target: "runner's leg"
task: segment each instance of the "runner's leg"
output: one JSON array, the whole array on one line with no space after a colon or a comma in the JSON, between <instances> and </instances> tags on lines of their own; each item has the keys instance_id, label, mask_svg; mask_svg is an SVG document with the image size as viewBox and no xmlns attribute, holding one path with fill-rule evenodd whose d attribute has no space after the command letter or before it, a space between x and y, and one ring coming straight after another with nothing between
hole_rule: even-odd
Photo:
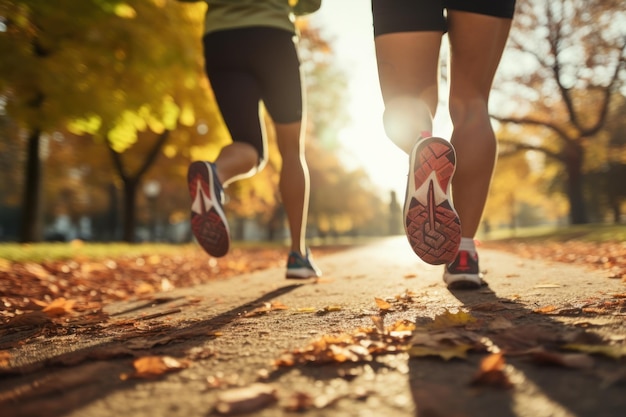
<instances>
[{"instance_id":1,"label":"runner's leg","mask_svg":"<svg viewBox=\"0 0 626 417\"><path fill-rule=\"evenodd\" d=\"M512 20L459 11L448 10L448 31L450 46L450 92L449 107L454 129L451 141L457 153L457 167L452 182L452 194L455 208L461 221L463 237L473 238L478 228L487 196L496 158L496 142L488 112L488 101L493 79L505 45Z\"/></svg>"}]
</instances>

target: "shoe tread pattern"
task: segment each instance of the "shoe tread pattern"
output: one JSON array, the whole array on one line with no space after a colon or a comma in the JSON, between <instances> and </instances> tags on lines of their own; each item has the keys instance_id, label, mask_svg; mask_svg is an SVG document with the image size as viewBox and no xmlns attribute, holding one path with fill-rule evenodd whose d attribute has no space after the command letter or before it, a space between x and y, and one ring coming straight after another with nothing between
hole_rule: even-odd
<instances>
[{"instance_id":1,"label":"shoe tread pattern","mask_svg":"<svg viewBox=\"0 0 626 417\"><path fill-rule=\"evenodd\" d=\"M191 229L199 244L207 253L215 257L219 257L223 256L228 252L230 243L229 232L227 226L213 204L208 210L204 203L204 199L200 199L202 209L198 212L194 211L191 212ZM221 197L213 195L212 191L210 174L209 171L210 167L203 162L195 162L190 165L188 172L188 183L190 195L193 203L197 197L199 192L203 193L215 204L220 204L216 201ZM201 190L197 189L200 184Z\"/></svg>"},{"instance_id":2,"label":"shoe tread pattern","mask_svg":"<svg viewBox=\"0 0 626 417\"><path fill-rule=\"evenodd\" d=\"M416 188L420 187L428 181L428 196L424 204L415 198L411 199L405 219L405 226L408 238L413 250L421 259L430 264L436 265L451 262L457 253L460 242L461 228L458 216L452 206L449 197L437 203L435 187L432 180L432 173L435 173L439 188L445 192L455 170L455 155L452 146L442 139L435 141L426 140L423 145L418 147L413 172Z\"/></svg>"}]
</instances>

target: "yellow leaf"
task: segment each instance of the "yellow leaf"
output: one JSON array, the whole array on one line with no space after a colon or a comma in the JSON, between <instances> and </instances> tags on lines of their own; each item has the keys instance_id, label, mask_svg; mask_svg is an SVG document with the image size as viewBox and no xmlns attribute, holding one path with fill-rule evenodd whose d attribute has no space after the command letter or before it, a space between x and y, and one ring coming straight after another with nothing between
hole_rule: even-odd
<instances>
[{"instance_id":1,"label":"yellow leaf","mask_svg":"<svg viewBox=\"0 0 626 417\"><path fill-rule=\"evenodd\" d=\"M476 318L474 318L469 312L460 311L456 313L451 313L448 309L442 314L436 316L433 322L432 327L436 329L441 328L454 327L463 326L467 324L476 322Z\"/></svg>"},{"instance_id":2,"label":"yellow leaf","mask_svg":"<svg viewBox=\"0 0 626 417\"><path fill-rule=\"evenodd\" d=\"M98 116L91 116L86 118L75 120L71 122L67 125L68 130L72 133L77 135L81 135L87 133L92 134L96 133L101 126L103 120Z\"/></svg>"},{"instance_id":3,"label":"yellow leaf","mask_svg":"<svg viewBox=\"0 0 626 417\"><path fill-rule=\"evenodd\" d=\"M194 111L192 106L188 104L185 104L181 110L180 115L180 123L185 126L193 126L195 122L195 116Z\"/></svg>"},{"instance_id":4,"label":"yellow leaf","mask_svg":"<svg viewBox=\"0 0 626 417\"><path fill-rule=\"evenodd\" d=\"M115 6L114 13L119 17L126 19L132 19L136 17L136 12L134 8L129 5L125 3L120 3Z\"/></svg>"}]
</instances>

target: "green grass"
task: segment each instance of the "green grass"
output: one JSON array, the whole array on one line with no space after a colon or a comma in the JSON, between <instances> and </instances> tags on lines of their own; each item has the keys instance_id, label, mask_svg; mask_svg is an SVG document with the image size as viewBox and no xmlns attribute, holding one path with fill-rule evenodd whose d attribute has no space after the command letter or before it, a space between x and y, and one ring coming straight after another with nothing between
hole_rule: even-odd
<instances>
[{"instance_id":1,"label":"green grass","mask_svg":"<svg viewBox=\"0 0 626 417\"><path fill-rule=\"evenodd\" d=\"M514 231L506 229L495 230L486 237L481 238L485 241L511 241L511 240L523 242L561 242L574 240L579 241L600 243L601 242L626 242L626 225L594 224L582 225L555 227L550 227L546 226L529 228L521 228Z\"/></svg>"},{"instance_id":2,"label":"green grass","mask_svg":"<svg viewBox=\"0 0 626 417\"><path fill-rule=\"evenodd\" d=\"M93 260L115 257L135 256L159 254L169 254L184 253L193 250L197 250L197 246L193 245L147 244L103 243L37 243L33 244L1 243L0 248L0 259L19 262L38 262L54 260L63 260L77 258L85 258Z\"/></svg>"},{"instance_id":3,"label":"green grass","mask_svg":"<svg viewBox=\"0 0 626 417\"><path fill-rule=\"evenodd\" d=\"M194 244L175 245L171 244L146 243L138 244L115 243L38 243L34 244L0 243L0 259L18 262L37 262L81 258L93 260L118 257L167 254L174 255L187 253L200 250L198 246ZM572 240L576 240L588 242L626 242L626 225L593 224L587 225L557 227L545 227L521 228L514 231L506 229L495 230L486 237L479 237L484 241L511 241L540 243L541 242L562 242ZM374 241L378 238L349 238L311 241L313 246L351 246ZM234 242L232 246L244 249L265 248L285 248L285 242L258 242Z\"/></svg>"}]
</instances>

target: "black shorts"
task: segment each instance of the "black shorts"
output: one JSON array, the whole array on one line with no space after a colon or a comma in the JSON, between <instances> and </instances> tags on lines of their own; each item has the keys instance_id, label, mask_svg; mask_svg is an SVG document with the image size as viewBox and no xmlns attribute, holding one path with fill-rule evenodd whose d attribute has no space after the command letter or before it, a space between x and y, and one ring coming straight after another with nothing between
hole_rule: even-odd
<instances>
[{"instance_id":1,"label":"black shorts","mask_svg":"<svg viewBox=\"0 0 626 417\"><path fill-rule=\"evenodd\" d=\"M262 159L264 155L264 145L261 124L259 117L259 102L262 101L271 117L276 123L288 123L301 121L303 109L302 89L299 59L294 41L294 34L285 30L268 27L251 27L225 30L209 33L203 37L205 64L205 69L224 121L234 141L251 143L258 151Z\"/></svg>"},{"instance_id":2,"label":"black shorts","mask_svg":"<svg viewBox=\"0 0 626 417\"><path fill-rule=\"evenodd\" d=\"M445 14L445 10L457 10L504 18L513 18L516 0L372 0L372 10L375 36L391 33L402 32L429 31L437 31L446 32L447 28Z\"/></svg>"}]
</instances>

